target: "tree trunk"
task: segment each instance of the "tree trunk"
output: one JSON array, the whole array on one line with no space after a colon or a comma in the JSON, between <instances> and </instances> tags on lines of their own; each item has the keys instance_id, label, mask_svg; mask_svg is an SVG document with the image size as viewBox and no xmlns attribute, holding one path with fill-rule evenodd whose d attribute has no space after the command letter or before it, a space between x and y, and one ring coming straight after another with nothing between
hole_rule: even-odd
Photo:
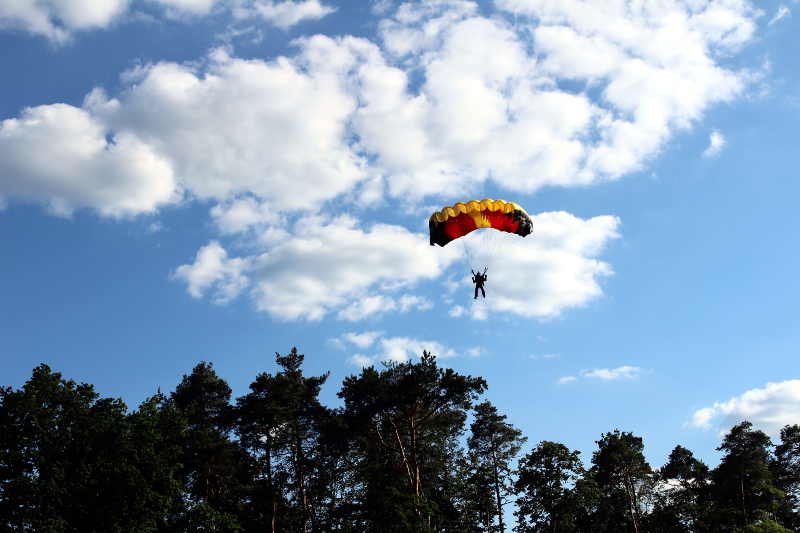
<instances>
[{"instance_id":1,"label":"tree trunk","mask_svg":"<svg viewBox=\"0 0 800 533\"><path fill-rule=\"evenodd\" d=\"M744 478L743 471L740 475L740 491L742 508L743 518L744 520L742 525L748 524L747 510L746 512L745 497L743 483L743 476Z\"/></svg>"},{"instance_id":2,"label":"tree trunk","mask_svg":"<svg viewBox=\"0 0 800 533\"><path fill-rule=\"evenodd\" d=\"M635 486L634 488L633 483L626 474L624 481L627 496L629 504L629 509L630 511L635 533L640 533L639 523L638 518L638 513L636 503Z\"/></svg>"},{"instance_id":3,"label":"tree trunk","mask_svg":"<svg viewBox=\"0 0 800 533\"><path fill-rule=\"evenodd\" d=\"M267 433L265 454L267 459L267 479L269 488L271 508L271 533L276 533L276 525L277 503L275 496L275 491L273 483L273 477L271 459L271 436Z\"/></svg>"},{"instance_id":4,"label":"tree trunk","mask_svg":"<svg viewBox=\"0 0 800 533\"><path fill-rule=\"evenodd\" d=\"M493 442L492 459L496 501L497 503L498 531L501 533L505 533L505 524L504 526L502 503L500 488L500 478L498 470L496 451L494 448L494 443Z\"/></svg>"},{"instance_id":5,"label":"tree trunk","mask_svg":"<svg viewBox=\"0 0 800 533\"><path fill-rule=\"evenodd\" d=\"M309 504L307 492L305 485L305 472L304 465L305 459L302 447L302 443L299 434L299 430L295 427L295 440L294 463L298 484L298 490L300 499L302 503L305 518L303 524L303 532L308 533L308 524L311 523L313 528L314 518Z\"/></svg>"}]
</instances>

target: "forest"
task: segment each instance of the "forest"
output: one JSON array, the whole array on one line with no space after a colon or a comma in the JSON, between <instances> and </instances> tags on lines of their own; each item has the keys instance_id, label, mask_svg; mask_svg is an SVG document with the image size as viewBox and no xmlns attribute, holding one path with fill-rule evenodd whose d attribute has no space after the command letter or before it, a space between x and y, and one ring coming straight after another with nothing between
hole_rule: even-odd
<instances>
[{"instance_id":1,"label":"forest","mask_svg":"<svg viewBox=\"0 0 800 533\"><path fill-rule=\"evenodd\" d=\"M294 348L287 355L276 354L277 372L257 374L245 395L233 399L231 389L210 363L200 362L168 395L159 391L131 411L121 399L101 398L90 384L69 380L42 363L21 388L0 388L0 532L387 532L506 532L660 532L786 532L800 529L800 425L785 425L778 443L746 421L732 427L720 442L721 462L713 469L677 445L659 467L647 464L642 437L614 428L600 435L589 458L555 441L532 443L484 398L487 381L440 366L435 356L425 352L418 360L364 368L343 380L338 395L342 405L333 409L322 404L318 396L329 375L304 376L304 356Z\"/></svg>"}]
</instances>

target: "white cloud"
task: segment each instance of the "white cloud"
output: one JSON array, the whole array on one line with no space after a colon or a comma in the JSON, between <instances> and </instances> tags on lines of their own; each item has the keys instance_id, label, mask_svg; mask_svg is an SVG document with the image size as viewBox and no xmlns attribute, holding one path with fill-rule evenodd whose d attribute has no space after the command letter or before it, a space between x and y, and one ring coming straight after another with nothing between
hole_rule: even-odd
<instances>
[{"instance_id":1,"label":"white cloud","mask_svg":"<svg viewBox=\"0 0 800 533\"><path fill-rule=\"evenodd\" d=\"M642 373L642 368L626 365L625 365L612 369L604 368L589 370L585 370L581 372L582 377L593 378L605 381L612 381L626 379L637 379Z\"/></svg>"},{"instance_id":2,"label":"white cloud","mask_svg":"<svg viewBox=\"0 0 800 533\"><path fill-rule=\"evenodd\" d=\"M489 266L486 288L486 299L480 298L470 306L470 315L476 319L486 319L491 312L507 312L525 317L545 319L557 316L567 309L583 306L602 295L599 279L613 274L611 265L596 258L610 241L618 237L619 218L609 216L600 216L585 220L565 212L548 212L533 216L533 233L525 238L501 232L474 232L447 246L459 252L466 247L466 255L477 264ZM470 279L465 276L462 280L463 292L473 296Z\"/></svg>"},{"instance_id":3,"label":"white cloud","mask_svg":"<svg viewBox=\"0 0 800 533\"><path fill-rule=\"evenodd\" d=\"M678 129L691 126L711 105L738 97L747 83L747 74L724 69L716 60L750 41L758 14L746 0L668 0L644 5L598 0L497 0L498 8L521 15L515 26L500 16L482 17L476 2L453 0L403 4L381 24L381 46L359 38L317 36L296 41L296 55L266 60L236 58L219 49L192 65L166 62L139 67L123 75L124 90L112 98L95 89L80 108L59 104L31 108L0 126L0 196L43 202L60 215L85 207L116 217L151 212L183 198L212 200L211 218L222 235L246 233L264 253L231 259L221 244L205 246L205 255L175 271L196 297L211 292L220 303L247 289L257 308L284 319L319 319L330 313L351 321L385 311L425 310L432 303L398 290L441 275L454 258L453 249L429 249L424 236L382 223L363 229L347 216L328 221L308 216L304 228L290 228L285 219L300 211L313 214L331 205L376 205L383 201L424 202L475 193L489 180L505 192L530 192L547 185L575 186L613 179L642 167ZM613 271L598 255L617 234L619 219L607 215L584 220L564 212L534 216L534 235L524 239L500 234L504 260L491 267L486 299L471 304L469 315L484 320L496 311L532 318L550 318L602 296L601 279ZM30 10L15 0L0 7L7 21L51 17L56 2L40 3ZM318 2L258 2L273 9L274 21L302 6L308 16L329 10ZM92 20L105 25L127 7L125 2L103 2ZM214 8L212 0L164 0L197 13ZM244 0L228 4L245 16L256 3ZM454 317L468 312L458 303L448 311Z\"/></svg>"},{"instance_id":4,"label":"white cloud","mask_svg":"<svg viewBox=\"0 0 800 533\"><path fill-rule=\"evenodd\" d=\"M271 62L235 59L220 50L211 53L207 68L200 71L184 65L161 63L145 67L130 75L131 86L120 98L108 101L97 98L91 110L117 130L133 131L161 153L167 154L183 184L197 197L224 200L239 194L255 195L279 212L296 209L314 209L327 200L350 190L367 175L363 162L348 146L345 120L355 107L356 99L336 70L355 60L349 48L334 46L332 40L320 36L305 42L301 56L294 63L283 57Z\"/></svg>"},{"instance_id":5,"label":"white cloud","mask_svg":"<svg viewBox=\"0 0 800 533\"><path fill-rule=\"evenodd\" d=\"M454 305L448 312L449 316L458 318L466 313L466 308L460 305Z\"/></svg>"},{"instance_id":6,"label":"white cloud","mask_svg":"<svg viewBox=\"0 0 800 533\"><path fill-rule=\"evenodd\" d=\"M117 215L152 211L159 205L177 200L176 191L184 190L194 197L233 203L220 206L213 213L222 230L229 233L263 220L266 215L296 210L316 210L323 202L352 191L361 182L372 178L364 160L350 145L347 119L358 101L341 70L347 71L358 58L360 48L372 49L366 41L350 39L345 46L320 36L302 42L302 51L294 62L283 57L271 62L235 59L217 49L210 54L205 67L163 63L135 68L122 77L128 87L118 98L109 98L98 88L87 96L82 108L58 104L27 109L19 119L4 120L0 134L0 166L11 182L0 185L0 194L48 202L54 210L67 212L80 207L96 207L102 214ZM30 156L48 152L48 159ZM232 201L241 195L251 199Z\"/></svg>"},{"instance_id":7,"label":"white cloud","mask_svg":"<svg viewBox=\"0 0 800 533\"><path fill-rule=\"evenodd\" d=\"M19 29L43 36L57 43L64 43L69 39L73 31L105 27L127 10L129 0L36 0L3 0L0 4L0 30L6 28Z\"/></svg>"},{"instance_id":8,"label":"white cloud","mask_svg":"<svg viewBox=\"0 0 800 533\"><path fill-rule=\"evenodd\" d=\"M190 15L197 16L209 14L215 6L223 3L222 0L149 0L164 6L169 10L169 15L173 17L184 15Z\"/></svg>"},{"instance_id":9,"label":"white cloud","mask_svg":"<svg viewBox=\"0 0 800 533\"><path fill-rule=\"evenodd\" d=\"M603 368L580 371L579 376L569 376L563 377L558 380L558 384L565 384L575 382L580 378L589 379L597 379L603 381L634 380L638 378L643 373L643 369L634 366L625 365L611 369Z\"/></svg>"},{"instance_id":10,"label":"white cloud","mask_svg":"<svg viewBox=\"0 0 800 533\"><path fill-rule=\"evenodd\" d=\"M800 380L788 380L783 382L767 383L764 388L749 390L740 395L721 402L715 402L710 406L696 410L687 424L688 426L706 429L716 426L721 434L728 431L732 426L744 420L750 421L758 428L775 437L779 435L781 428L788 424L796 424L800 419Z\"/></svg>"},{"instance_id":11,"label":"white cloud","mask_svg":"<svg viewBox=\"0 0 800 533\"><path fill-rule=\"evenodd\" d=\"M189 294L196 298L202 298L207 290L214 288L213 302L220 304L226 303L240 294L249 284L247 273L249 260L239 258L228 258L227 253L218 242L212 241L198 251L194 263L190 265L183 265L177 268L173 274L174 278L186 281Z\"/></svg>"},{"instance_id":12,"label":"white cloud","mask_svg":"<svg viewBox=\"0 0 800 533\"><path fill-rule=\"evenodd\" d=\"M255 14L282 29L286 29L304 20L318 20L336 11L334 7L320 3L319 0L285 1L257 0L252 3L250 8Z\"/></svg>"},{"instance_id":13,"label":"white cloud","mask_svg":"<svg viewBox=\"0 0 800 533\"><path fill-rule=\"evenodd\" d=\"M264 226L281 224L282 220L278 212L268 204L252 197L244 197L213 206L211 210L211 216L218 230L224 234L231 234L244 232L255 226Z\"/></svg>"},{"instance_id":14,"label":"white cloud","mask_svg":"<svg viewBox=\"0 0 800 533\"><path fill-rule=\"evenodd\" d=\"M179 191L170 162L134 133L127 131L113 132L87 110L64 104L52 104L25 109L19 118L2 120L0 127L0 195L45 203L53 213L64 216L69 215L76 209L85 207L94 209L106 216L120 217L155 211L158 207L179 200Z\"/></svg>"},{"instance_id":15,"label":"white cloud","mask_svg":"<svg viewBox=\"0 0 800 533\"><path fill-rule=\"evenodd\" d=\"M709 144L707 148L703 151L703 156L707 158L712 158L717 156L726 145L726 140L723 134L717 130L713 130L709 137Z\"/></svg>"},{"instance_id":16,"label":"white cloud","mask_svg":"<svg viewBox=\"0 0 800 533\"><path fill-rule=\"evenodd\" d=\"M522 17L513 28L500 18L478 17L476 3L460 1L404 4L381 27L384 47L402 62L424 74L419 89L413 89L404 71L374 63L362 70L363 104L356 112L355 123L365 149L377 156L378 163L390 177L389 188L394 195L444 194L459 197L490 178L507 190L529 192L546 185L582 185L640 170L677 130L696 122L711 104L736 98L747 84L748 74L726 70L715 63L715 50L731 53L752 39L757 13L748 2L704 1L689 3L673 0L640 6L602 0L568 0L563 2L503 0L495 4L506 11L532 16L529 23ZM557 88L560 81L576 83L585 90L570 92ZM590 100L589 92L602 95Z\"/></svg>"},{"instance_id":17,"label":"white cloud","mask_svg":"<svg viewBox=\"0 0 800 533\"><path fill-rule=\"evenodd\" d=\"M327 221L317 217L304 217L293 227L291 235L264 253L239 259L252 283L251 295L258 309L284 320L307 319L316 321L332 311L338 311L340 319L357 320L388 310L403 311L428 309L431 303L414 295L393 296L393 292L402 287L410 287L421 281L438 277L453 258L453 254L430 247L424 235L411 233L399 226L376 224L365 230L358 227L356 220L345 215ZM194 265L185 265L179 268L191 272ZM190 278L182 278L189 282L190 293L193 286ZM225 250L215 251L218 256Z\"/></svg>"},{"instance_id":18,"label":"white cloud","mask_svg":"<svg viewBox=\"0 0 800 533\"><path fill-rule=\"evenodd\" d=\"M384 295L373 295L371 296L365 296L351 303L346 307L340 310L337 316L340 319L352 321L359 321L371 317L378 317L385 313L392 311L396 311L404 313L414 309L421 310L427 310L432 307L432 303L425 299L414 295L403 295L398 299Z\"/></svg>"},{"instance_id":19,"label":"white cloud","mask_svg":"<svg viewBox=\"0 0 800 533\"><path fill-rule=\"evenodd\" d=\"M68 42L76 31L107 28L113 23L130 13L129 9L134 2L130 0L4 0L0 5L0 29L20 29L61 44ZM213 12L228 12L237 19L257 18L285 30L305 20L318 20L336 11L335 7L326 5L317 0L286 0L282 1L264 0L147 0L152 4L162 6L166 17L171 19L190 18L209 15Z\"/></svg>"},{"instance_id":20,"label":"white cloud","mask_svg":"<svg viewBox=\"0 0 800 533\"><path fill-rule=\"evenodd\" d=\"M401 5L381 26L382 48L364 39L349 37L333 39L319 35L295 42L297 54L268 61L238 59L218 50L192 66L166 62L140 67L122 77L128 88L110 100L95 90L81 110L100 132L137 140L141 149L170 169L178 186L194 197L224 202L248 196L278 212L317 208L334 198L375 205L389 195L411 202L426 196L460 197L474 192L490 179L507 192L530 192L547 185L586 185L641 169L677 129L691 126L710 105L739 96L749 78L746 72L729 71L715 63L717 49L730 53L751 40L757 14L746 1L700 0L690 4L673 0L636 8L598 0L566 0L562 2L499 0L498 8L524 15L513 27L500 16L482 17L475 2L453 0ZM262 2L273 10L304 8L310 13L328 9L316 2ZM224 5L247 12L254 3L243 0ZM229 232L237 225L219 213L218 222ZM201 7L212 0L182 0L186 6ZM560 90L560 81L579 85L576 91ZM77 184L85 178L77 173L70 179ZM36 191L47 202L50 190ZM48 146L62 140L54 134Z\"/></svg>"},{"instance_id":21,"label":"white cloud","mask_svg":"<svg viewBox=\"0 0 800 533\"><path fill-rule=\"evenodd\" d=\"M433 303L426 299L415 295L402 295L398 301L398 307L401 312L406 312L413 309L422 310L428 310L433 307Z\"/></svg>"},{"instance_id":22,"label":"white cloud","mask_svg":"<svg viewBox=\"0 0 800 533\"><path fill-rule=\"evenodd\" d=\"M466 354L470 357L477 358L475 357L480 357L486 353L484 349L480 347L473 347L466 350Z\"/></svg>"},{"instance_id":23,"label":"white cloud","mask_svg":"<svg viewBox=\"0 0 800 533\"><path fill-rule=\"evenodd\" d=\"M393 5L393 0L372 0L372 5L371 10L374 14L379 15L384 15L392 9Z\"/></svg>"},{"instance_id":24,"label":"white cloud","mask_svg":"<svg viewBox=\"0 0 800 533\"><path fill-rule=\"evenodd\" d=\"M364 367L370 366L374 364L373 360L369 357L362 354L355 354L350 358L350 362L355 365L363 368Z\"/></svg>"},{"instance_id":25,"label":"white cloud","mask_svg":"<svg viewBox=\"0 0 800 533\"><path fill-rule=\"evenodd\" d=\"M384 362L396 362L401 363L422 355L423 351L427 351L439 358L455 357L457 353L452 349L435 341L420 340L407 337L389 337L378 340L378 352L370 356L359 354L354 355L350 360L353 364L363 367Z\"/></svg>"},{"instance_id":26,"label":"white cloud","mask_svg":"<svg viewBox=\"0 0 800 533\"><path fill-rule=\"evenodd\" d=\"M343 335L342 338L348 342L362 349L366 349L373 345L377 338L383 335L383 331L367 331L360 333L351 332Z\"/></svg>"},{"instance_id":27,"label":"white cloud","mask_svg":"<svg viewBox=\"0 0 800 533\"><path fill-rule=\"evenodd\" d=\"M781 5L775 14L768 23L769 27L770 26L791 15L790 9L785 5Z\"/></svg>"}]
</instances>

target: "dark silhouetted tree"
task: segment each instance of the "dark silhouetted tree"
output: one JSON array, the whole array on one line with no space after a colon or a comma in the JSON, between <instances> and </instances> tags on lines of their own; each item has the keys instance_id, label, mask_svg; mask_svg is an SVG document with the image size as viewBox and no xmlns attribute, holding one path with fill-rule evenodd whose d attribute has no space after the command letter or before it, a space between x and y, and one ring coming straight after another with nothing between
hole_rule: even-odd
<instances>
[{"instance_id":1,"label":"dark silhouetted tree","mask_svg":"<svg viewBox=\"0 0 800 533\"><path fill-rule=\"evenodd\" d=\"M643 440L631 433L615 431L603 434L598 442L598 450L593 453L592 461L593 465L589 473L601 491L601 495L595 515L596 527L608 531L630 531L640 533L644 503L648 500L652 485L652 472L643 455Z\"/></svg>"},{"instance_id":2,"label":"dark silhouetted tree","mask_svg":"<svg viewBox=\"0 0 800 533\"><path fill-rule=\"evenodd\" d=\"M352 434L359 437L353 442L359 449L358 474L364 486L363 510L375 531L431 531L440 520L435 495L442 477L440 470L446 462L441 460L441 447L450 441L451 437L463 431L465 412L486 386L484 379L461 375L450 369L440 369L434 356L425 352L418 362L390 363L381 372L372 367L364 368L360 375L346 378L339 395L345 402L344 414Z\"/></svg>"},{"instance_id":3,"label":"dark silhouetted tree","mask_svg":"<svg viewBox=\"0 0 800 533\"><path fill-rule=\"evenodd\" d=\"M521 533L568 532L575 531L577 527L577 515L580 502L574 486L585 472L579 457L580 451L570 451L564 444L548 441L542 441L530 452L520 460L515 487L517 495L517 524L515 531Z\"/></svg>"},{"instance_id":4,"label":"dark silhouetted tree","mask_svg":"<svg viewBox=\"0 0 800 533\"><path fill-rule=\"evenodd\" d=\"M285 356L276 353L276 361L281 370L274 375L262 372L250 386L251 392L238 399L238 431L243 446L255 456L259 471L257 497L265 503L266 512L261 525L271 531L287 529L305 532L318 529L318 516L327 492L326 477L320 461L319 435L328 413L318 400L321 387L327 379L327 374L315 377L305 377L301 369L304 356L294 348ZM278 507L284 507L282 522L278 520Z\"/></svg>"},{"instance_id":5,"label":"dark silhouetted tree","mask_svg":"<svg viewBox=\"0 0 800 533\"><path fill-rule=\"evenodd\" d=\"M783 426L780 433L781 441L775 448L774 459L771 466L775 486L784 493L785 497L779 506L778 515L783 525L795 530L800 529L800 424Z\"/></svg>"},{"instance_id":6,"label":"dark silhouetted tree","mask_svg":"<svg viewBox=\"0 0 800 533\"><path fill-rule=\"evenodd\" d=\"M694 457L691 451L681 446L676 446L670 454L668 462L657 472L653 498L655 507L647 520L647 529L654 532L673 533L707 530L706 519L707 510L710 504L710 471L705 464Z\"/></svg>"},{"instance_id":7,"label":"dark silhouetted tree","mask_svg":"<svg viewBox=\"0 0 800 533\"><path fill-rule=\"evenodd\" d=\"M760 520L773 517L783 494L773 486L772 474L770 470L770 449L772 445L770 438L760 430L753 430L751 423L745 421L733 427L717 449L724 452L721 462L712 473L713 485L714 512L712 518L714 530L723 531L752 524Z\"/></svg>"},{"instance_id":8,"label":"dark silhouetted tree","mask_svg":"<svg viewBox=\"0 0 800 533\"><path fill-rule=\"evenodd\" d=\"M500 415L495 407L487 400L474 407L474 420L470 427L471 434L468 440L468 449L476 469L481 472L488 483L487 487L494 496L493 513L497 520L497 532L505 532L505 525L503 515L504 507L513 491L512 464L522 446L527 439L522 436L522 432L506 422L506 415Z\"/></svg>"},{"instance_id":9,"label":"dark silhouetted tree","mask_svg":"<svg viewBox=\"0 0 800 533\"><path fill-rule=\"evenodd\" d=\"M187 429L183 443L182 470L183 481L186 487L187 505L184 527L188 529L208 529L212 531L235 531L241 528L239 519L241 498L248 490L250 459L239 446L230 440L229 435L234 423L234 412L230 404L231 390L227 383L216 374L211 363L202 362L193 369L191 374L185 375L169 399L187 422Z\"/></svg>"}]
</instances>

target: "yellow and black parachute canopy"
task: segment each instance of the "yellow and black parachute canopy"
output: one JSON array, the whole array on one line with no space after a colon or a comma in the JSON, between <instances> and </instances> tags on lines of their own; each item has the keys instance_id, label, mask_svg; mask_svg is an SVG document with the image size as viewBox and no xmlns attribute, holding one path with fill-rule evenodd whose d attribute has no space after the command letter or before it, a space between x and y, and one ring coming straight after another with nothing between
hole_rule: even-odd
<instances>
[{"instance_id":1,"label":"yellow and black parachute canopy","mask_svg":"<svg viewBox=\"0 0 800 533\"><path fill-rule=\"evenodd\" d=\"M529 215L519 204L502 200L484 199L479 201L471 200L465 203L459 202L434 213L429 219L430 239L430 245L438 244L442 246L479 228L490 228L523 236L530 234L532 230L532 225Z\"/></svg>"}]
</instances>

